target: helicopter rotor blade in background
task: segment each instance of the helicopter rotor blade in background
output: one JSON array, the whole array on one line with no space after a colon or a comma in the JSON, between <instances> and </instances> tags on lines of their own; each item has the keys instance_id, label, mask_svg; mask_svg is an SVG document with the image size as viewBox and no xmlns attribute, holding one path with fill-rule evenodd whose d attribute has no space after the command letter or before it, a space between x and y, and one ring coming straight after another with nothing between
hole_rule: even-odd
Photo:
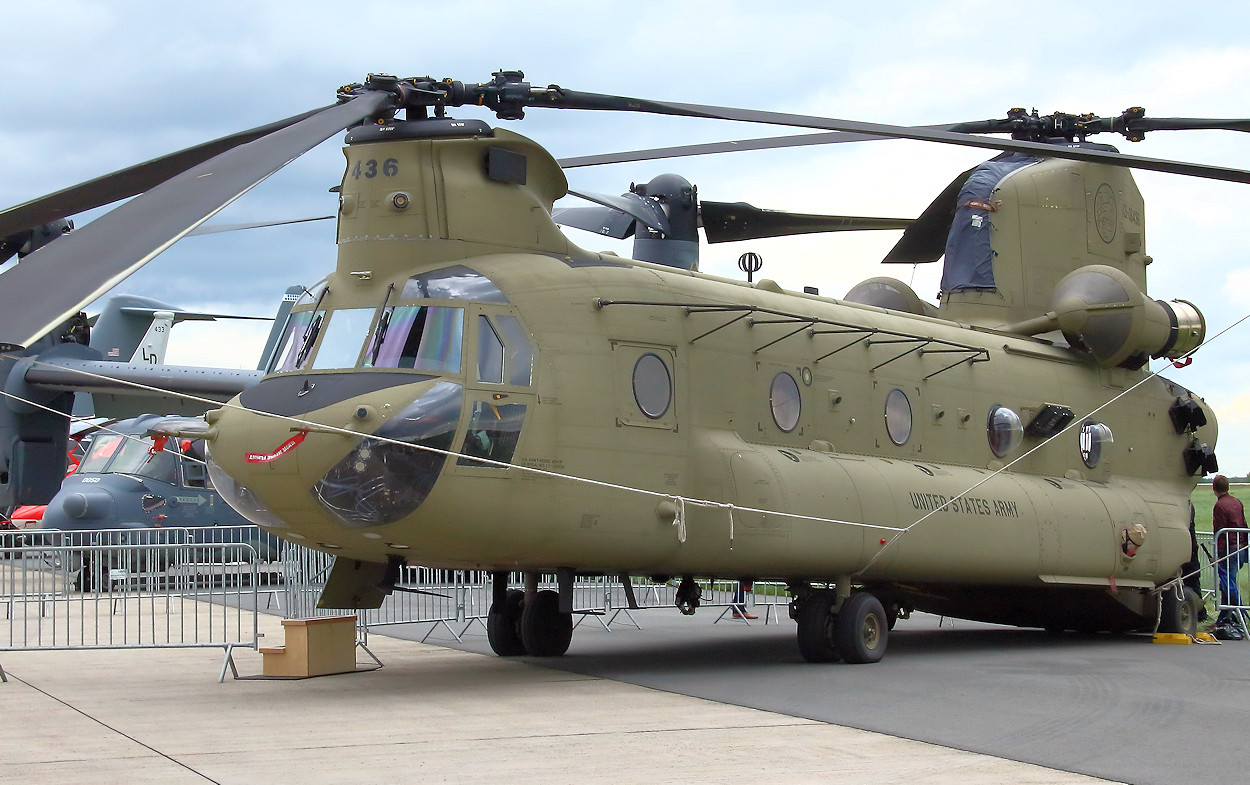
<instances>
[{"instance_id":1,"label":"helicopter rotor blade in background","mask_svg":"<svg viewBox=\"0 0 1250 785\"><path fill-rule=\"evenodd\" d=\"M732 203L702 201L700 209L707 243L716 243L809 233L893 229L906 229L914 222L910 219L880 218L849 216L836 216L803 214L761 209L742 202Z\"/></svg>"},{"instance_id":2,"label":"helicopter rotor blade in background","mask_svg":"<svg viewBox=\"0 0 1250 785\"><path fill-rule=\"evenodd\" d=\"M250 142L304 120L330 107L324 107L266 125L220 138L111 173L0 211L0 238L27 230L141 193L189 168L240 145Z\"/></svg>"},{"instance_id":3,"label":"helicopter rotor blade in background","mask_svg":"<svg viewBox=\"0 0 1250 785\"><path fill-rule=\"evenodd\" d=\"M393 105L393 95L382 91L371 91L316 112L295 123L209 159L156 186L95 221L40 250L34 264L22 264L4 273L0 290L0 342L28 346L234 200L303 153L333 135ZM49 280L64 282L62 286L47 286Z\"/></svg>"},{"instance_id":4,"label":"helicopter rotor blade in background","mask_svg":"<svg viewBox=\"0 0 1250 785\"><path fill-rule=\"evenodd\" d=\"M336 215L300 218L231 224L204 224L187 233L186 237L261 228L289 225L335 219Z\"/></svg>"},{"instance_id":5,"label":"helicopter rotor blade in background","mask_svg":"<svg viewBox=\"0 0 1250 785\"><path fill-rule=\"evenodd\" d=\"M828 132L748 139L722 142L687 145L565 158L557 160L563 169L567 169L616 163L633 162L744 151L868 141L879 141L889 138L883 136L833 131ZM951 124L920 126L930 130L945 130L951 128Z\"/></svg>"},{"instance_id":6,"label":"helicopter rotor blade in background","mask_svg":"<svg viewBox=\"0 0 1250 785\"><path fill-rule=\"evenodd\" d=\"M665 102L571 91L554 86L533 91L525 98L528 104L551 107L627 111L809 128L933 142L1027 154L1047 158L1060 158L1241 183L1250 183L1250 171L1232 168L1136 156L1075 145L1068 146L1011 139L998 139L966 133L826 118L794 114L684 103ZM599 163L612 163L612 159L606 157Z\"/></svg>"}]
</instances>

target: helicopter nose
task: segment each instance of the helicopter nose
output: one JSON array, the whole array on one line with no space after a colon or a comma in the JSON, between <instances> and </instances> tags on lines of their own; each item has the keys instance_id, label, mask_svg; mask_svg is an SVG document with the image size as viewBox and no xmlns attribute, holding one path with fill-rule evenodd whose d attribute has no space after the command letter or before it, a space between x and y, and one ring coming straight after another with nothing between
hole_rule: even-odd
<instances>
[{"instance_id":1,"label":"helicopter nose","mask_svg":"<svg viewBox=\"0 0 1250 785\"><path fill-rule=\"evenodd\" d=\"M84 520L105 518L110 514L113 504L113 498L105 491L88 491L70 494L64 501L63 508L67 515L75 519Z\"/></svg>"}]
</instances>

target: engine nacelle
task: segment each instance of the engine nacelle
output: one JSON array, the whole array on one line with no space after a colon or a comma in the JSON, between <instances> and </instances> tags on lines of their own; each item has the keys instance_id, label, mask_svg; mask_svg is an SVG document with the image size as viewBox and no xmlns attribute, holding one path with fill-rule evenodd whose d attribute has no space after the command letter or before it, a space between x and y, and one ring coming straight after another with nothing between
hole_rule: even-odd
<instances>
[{"instance_id":1,"label":"engine nacelle","mask_svg":"<svg viewBox=\"0 0 1250 785\"><path fill-rule=\"evenodd\" d=\"M1151 358L1178 358L1188 353L1201 344L1205 336L1205 321L1201 313L1193 304L1183 300L1167 302L1149 299L1124 272L1107 265L1091 265L1073 271L1059 282L1052 296L1051 310L1042 317L1013 325L1010 331L1031 335L1058 329L1075 349L1087 351L1104 367L1140 368Z\"/></svg>"}]
</instances>

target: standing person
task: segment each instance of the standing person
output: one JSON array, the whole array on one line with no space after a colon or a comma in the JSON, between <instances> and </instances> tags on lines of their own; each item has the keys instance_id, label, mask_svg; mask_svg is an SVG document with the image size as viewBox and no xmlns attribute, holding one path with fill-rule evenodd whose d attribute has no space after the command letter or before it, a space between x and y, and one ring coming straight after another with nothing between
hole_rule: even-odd
<instances>
[{"instance_id":1,"label":"standing person","mask_svg":"<svg viewBox=\"0 0 1250 785\"><path fill-rule=\"evenodd\" d=\"M1211 486L1217 497L1213 512L1212 528L1216 536L1217 574L1222 605L1242 606L1242 601L1237 580L1239 571L1247 562L1247 538L1243 532L1227 532L1220 534L1221 530L1236 529L1247 529L1247 524L1242 503L1230 494L1228 479L1223 475L1215 475ZM1221 611L1217 621L1217 627L1233 628L1240 635L1240 624L1230 611Z\"/></svg>"},{"instance_id":2,"label":"standing person","mask_svg":"<svg viewBox=\"0 0 1250 785\"><path fill-rule=\"evenodd\" d=\"M1183 580L1184 585L1192 590L1198 599L1197 618L1199 622L1205 621L1208 617L1201 584L1201 565L1195 527L1195 508L1192 502L1189 502L1189 531L1191 543L1191 553L1190 560L1181 567L1182 574L1186 576Z\"/></svg>"}]
</instances>

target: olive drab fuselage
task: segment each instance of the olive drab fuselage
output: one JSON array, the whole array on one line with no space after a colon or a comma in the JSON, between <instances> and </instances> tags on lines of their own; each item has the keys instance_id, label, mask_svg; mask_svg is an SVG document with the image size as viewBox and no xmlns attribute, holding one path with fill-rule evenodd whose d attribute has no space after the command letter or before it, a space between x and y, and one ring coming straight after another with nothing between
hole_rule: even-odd
<instances>
[{"instance_id":1,"label":"olive drab fuselage","mask_svg":"<svg viewBox=\"0 0 1250 785\"><path fill-rule=\"evenodd\" d=\"M938 310L912 313L784 290L769 280L751 284L590 252L574 246L553 223L549 211L568 186L558 166L540 146L510 132L393 139L380 131L350 143L340 197L338 269L292 310L292 330L274 373L210 418L213 477L231 504L277 534L357 560L477 569L744 577L896 585L1151 588L1172 578L1190 555L1188 498L1194 484L1181 455L1193 439L1215 444L1214 415L1194 433L1177 433L1168 409L1190 392L1159 377L1131 390L1148 371L1103 365L1087 353L1007 328L1050 311L1050 292L1076 268L1109 264L1145 290L1141 200L1127 171L1093 164L1043 161L999 195L995 291L952 292ZM1066 430L1020 435L1018 427L1064 407L1077 416ZM454 454L365 440L354 433L373 434ZM1075 236L1070 248L1044 237Z\"/></svg>"}]
</instances>

